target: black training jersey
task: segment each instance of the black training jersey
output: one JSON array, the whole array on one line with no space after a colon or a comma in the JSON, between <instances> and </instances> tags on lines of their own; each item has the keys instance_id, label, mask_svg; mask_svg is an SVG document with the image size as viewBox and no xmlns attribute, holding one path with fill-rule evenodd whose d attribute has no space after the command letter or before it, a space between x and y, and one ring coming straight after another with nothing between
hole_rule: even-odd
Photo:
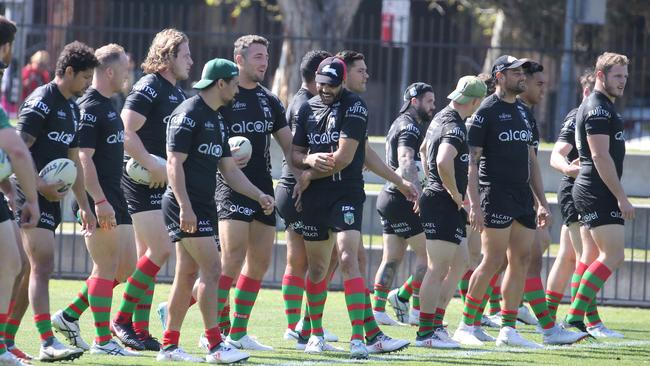
<instances>
[{"instance_id":1,"label":"black training jersey","mask_svg":"<svg viewBox=\"0 0 650 366\"><path fill-rule=\"evenodd\" d=\"M623 162L625 154L625 141L623 127L623 122L620 115L617 113L614 105L608 97L598 91L594 91L583 101L578 110L576 116L576 144L579 154L581 169L579 174L576 180L576 184L585 185L595 189L600 188L608 189L602 180L594 164L591 155L591 151L587 140L587 136L592 135L609 135L609 152L615 165L617 174L620 180L623 172Z\"/></svg>"},{"instance_id":2,"label":"black training jersey","mask_svg":"<svg viewBox=\"0 0 650 366\"><path fill-rule=\"evenodd\" d=\"M344 88L339 98L332 105L327 105L322 102L320 96L315 96L300 108L294 134L293 144L299 146L308 148L308 153L329 152L334 152L339 148L339 138L349 138L359 141L358 146L351 163L339 172L331 176L312 181L311 185L327 185L333 182L338 186L353 186L363 188L363 178L362 173L365 157L365 143L367 136L367 120L368 112L365 102L356 94Z\"/></svg>"},{"instance_id":3,"label":"black training jersey","mask_svg":"<svg viewBox=\"0 0 650 366\"><path fill-rule=\"evenodd\" d=\"M576 146L575 136L576 124L576 117L578 108L574 108L569 112L565 118L558 136L557 141L566 143L571 145L573 147L570 151L567 156L568 163L569 163L578 158L578 152ZM562 179L573 182L574 178L567 176L563 176Z\"/></svg>"},{"instance_id":4,"label":"black training jersey","mask_svg":"<svg viewBox=\"0 0 650 366\"><path fill-rule=\"evenodd\" d=\"M188 154L183 164L187 192L191 201L204 204L213 200L216 187L216 176L219 160L223 157L231 156L228 140L228 133L222 115L208 106L198 94L183 102L173 111L167 127L167 151ZM165 194L173 198L173 192L169 186Z\"/></svg>"},{"instance_id":5,"label":"black training jersey","mask_svg":"<svg viewBox=\"0 0 650 366\"><path fill-rule=\"evenodd\" d=\"M424 138L424 134L422 130L422 125L418 123L416 119L409 113L402 113L393 121L386 138L385 148L386 154L386 163L391 169L396 170L399 166L398 151L398 147L410 147L415 153L414 158L416 165L420 163L421 159L419 151L422 142ZM384 188L389 192L393 193L398 191L393 183L387 182Z\"/></svg>"},{"instance_id":6,"label":"black training jersey","mask_svg":"<svg viewBox=\"0 0 650 366\"><path fill-rule=\"evenodd\" d=\"M89 88L84 95L78 101L81 114L78 135L79 147L95 149L93 159L100 184L110 183L119 184L122 174L122 162L124 151L124 129L122 119L115 109L110 99L102 95L95 89Z\"/></svg>"},{"instance_id":7,"label":"black training jersey","mask_svg":"<svg viewBox=\"0 0 650 366\"><path fill-rule=\"evenodd\" d=\"M134 111L146 117L146 120L142 127L137 131L137 135L141 140L147 152L166 159L165 140L166 126L173 110L181 104L186 98L182 90L157 73L145 75L134 85L125 102L123 108ZM129 157L125 157L125 162L128 158Z\"/></svg>"},{"instance_id":8,"label":"black training jersey","mask_svg":"<svg viewBox=\"0 0 650 366\"><path fill-rule=\"evenodd\" d=\"M253 89L245 89L240 86L238 93L230 104L222 108L221 112L229 129L229 136L245 136L252 144L252 155L250 161L242 170L249 180L256 184L260 179L270 180L271 168L270 151L271 135L287 125L284 108L280 100L265 87L259 85Z\"/></svg>"},{"instance_id":9,"label":"black training jersey","mask_svg":"<svg viewBox=\"0 0 650 366\"><path fill-rule=\"evenodd\" d=\"M529 146L533 146L533 133L529 122L521 116L520 102L508 103L500 99L495 93L485 99L472 118L468 133L468 145L483 148L479 171L479 183L483 185L500 184L512 186L519 186L528 185L529 179Z\"/></svg>"},{"instance_id":10,"label":"black training jersey","mask_svg":"<svg viewBox=\"0 0 650 366\"><path fill-rule=\"evenodd\" d=\"M454 160L454 174L458 190L464 198L468 182L468 166L469 158L467 140L467 132L464 120L461 117L458 112L449 106L447 106L433 117L434 118L428 129L427 134L429 140L427 146L427 167L429 173L427 177L424 189L436 192L446 192L437 169L436 159L441 144L446 143L450 144L457 150L457 154Z\"/></svg>"},{"instance_id":11,"label":"black training jersey","mask_svg":"<svg viewBox=\"0 0 650 366\"><path fill-rule=\"evenodd\" d=\"M527 106L522 100L518 99L517 107L523 119L527 121L531 129L532 133L532 144L534 148L536 154L538 153L538 149L540 141L538 125L535 117L531 107Z\"/></svg>"},{"instance_id":12,"label":"black training jersey","mask_svg":"<svg viewBox=\"0 0 650 366\"><path fill-rule=\"evenodd\" d=\"M30 94L21 107L18 120L17 129L36 138L35 142L30 148L38 172L51 161L60 158L68 158L68 149L78 147L78 140L76 134L79 112L78 107L74 101L67 99L63 96L54 81L39 87Z\"/></svg>"},{"instance_id":13,"label":"black training jersey","mask_svg":"<svg viewBox=\"0 0 650 366\"><path fill-rule=\"evenodd\" d=\"M295 127L299 109L304 104L308 102L313 96L309 90L303 87L301 87L296 94L295 94L286 111L286 119L291 130L295 134ZM278 183L289 186L294 185L296 181L285 160L283 158L282 174Z\"/></svg>"}]
</instances>

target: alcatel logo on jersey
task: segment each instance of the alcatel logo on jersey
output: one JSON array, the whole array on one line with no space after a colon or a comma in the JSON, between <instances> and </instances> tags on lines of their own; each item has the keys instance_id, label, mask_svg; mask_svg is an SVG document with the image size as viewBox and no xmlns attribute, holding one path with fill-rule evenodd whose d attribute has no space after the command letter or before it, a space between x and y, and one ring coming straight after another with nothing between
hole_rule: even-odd
<instances>
[{"instance_id":1,"label":"alcatel logo on jersey","mask_svg":"<svg viewBox=\"0 0 650 366\"><path fill-rule=\"evenodd\" d=\"M232 109L235 110L241 110L246 109L247 106L246 103L238 101L232 104Z\"/></svg>"},{"instance_id":2,"label":"alcatel logo on jersey","mask_svg":"<svg viewBox=\"0 0 650 366\"><path fill-rule=\"evenodd\" d=\"M512 120L512 115L507 113L503 113L498 116L498 117L500 121L503 121Z\"/></svg>"},{"instance_id":3,"label":"alcatel logo on jersey","mask_svg":"<svg viewBox=\"0 0 650 366\"><path fill-rule=\"evenodd\" d=\"M202 144L198 146L198 152L207 155L211 155L218 158L222 156L222 148L220 145L216 145L212 143L208 143L210 144Z\"/></svg>"},{"instance_id":4,"label":"alcatel logo on jersey","mask_svg":"<svg viewBox=\"0 0 650 366\"><path fill-rule=\"evenodd\" d=\"M252 122L240 121L242 122L233 123L231 126L231 130L234 134L255 133L260 133L271 132L273 128L273 122L265 121L256 121Z\"/></svg>"},{"instance_id":5,"label":"alcatel logo on jersey","mask_svg":"<svg viewBox=\"0 0 650 366\"><path fill-rule=\"evenodd\" d=\"M323 133L310 133L307 135L308 141L310 145L314 145L329 144L338 142L340 134L339 131L330 131Z\"/></svg>"},{"instance_id":6,"label":"alcatel logo on jersey","mask_svg":"<svg viewBox=\"0 0 650 366\"><path fill-rule=\"evenodd\" d=\"M598 219L598 213L594 212L592 212L586 214L579 218L585 222L589 222Z\"/></svg>"},{"instance_id":7,"label":"alcatel logo on jersey","mask_svg":"<svg viewBox=\"0 0 650 366\"><path fill-rule=\"evenodd\" d=\"M27 106L28 106L32 108L36 108L40 110L45 114L49 114L50 110L49 106L40 99L35 99L25 102L26 107Z\"/></svg>"},{"instance_id":8,"label":"alcatel logo on jersey","mask_svg":"<svg viewBox=\"0 0 650 366\"><path fill-rule=\"evenodd\" d=\"M230 211L233 212L239 213L244 215L249 216L253 215L254 212L255 211L250 208L238 205L232 204L229 208Z\"/></svg>"},{"instance_id":9,"label":"alcatel logo on jersey","mask_svg":"<svg viewBox=\"0 0 650 366\"><path fill-rule=\"evenodd\" d=\"M614 137L616 141L625 141L624 135L623 131L620 131L616 133Z\"/></svg>"},{"instance_id":10,"label":"alcatel logo on jersey","mask_svg":"<svg viewBox=\"0 0 650 366\"><path fill-rule=\"evenodd\" d=\"M194 128L196 124L194 120L188 117L185 113L182 113L171 117L170 121L172 124L172 126L179 126L186 125L192 128Z\"/></svg>"},{"instance_id":11,"label":"alcatel logo on jersey","mask_svg":"<svg viewBox=\"0 0 650 366\"><path fill-rule=\"evenodd\" d=\"M66 133L62 131L52 131L47 134L48 138L53 141L63 143L67 145L69 145L72 141L74 137L74 134L68 133Z\"/></svg>"},{"instance_id":12,"label":"alcatel logo on jersey","mask_svg":"<svg viewBox=\"0 0 650 366\"><path fill-rule=\"evenodd\" d=\"M122 143L124 142L124 131L118 131L117 133L109 135L106 140L106 142L109 144Z\"/></svg>"},{"instance_id":13,"label":"alcatel logo on jersey","mask_svg":"<svg viewBox=\"0 0 650 366\"><path fill-rule=\"evenodd\" d=\"M460 157L460 161L464 163L470 162L469 161L469 154L462 154Z\"/></svg>"},{"instance_id":14,"label":"alcatel logo on jersey","mask_svg":"<svg viewBox=\"0 0 650 366\"><path fill-rule=\"evenodd\" d=\"M597 107L591 110L587 113L588 117L604 117L609 118L613 115L609 111L605 109L601 106L597 106Z\"/></svg>"},{"instance_id":15,"label":"alcatel logo on jersey","mask_svg":"<svg viewBox=\"0 0 650 366\"><path fill-rule=\"evenodd\" d=\"M510 130L502 132L497 136L499 140L504 142L519 141L532 141L532 133L527 130Z\"/></svg>"},{"instance_id":16,"label":"alcatel logo on jersey","mask_svg":"<svg viewBox=\"0 0 650 366\"><path fill-rule=\"evenodd\" d=\"M622 212L618 211L611 211L610 214L611 217L614 218L623 218L623 216Z\"/></svg>"}]
</instances>

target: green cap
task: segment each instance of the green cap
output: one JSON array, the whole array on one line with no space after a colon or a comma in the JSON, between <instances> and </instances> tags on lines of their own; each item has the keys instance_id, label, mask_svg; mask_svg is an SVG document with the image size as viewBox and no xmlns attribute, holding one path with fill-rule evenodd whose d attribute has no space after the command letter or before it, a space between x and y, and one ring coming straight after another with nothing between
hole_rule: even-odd
<instances>
[{"instance_id":1,"label":"green cap","mask_svg":"<svg viewBox=\"0 0 650 366\"><path fill-rule=\"evenodd\" d=\"M219 79L227 79L238 75L239 71L235 63L229 60L219 58L215 58L207 62L203 68L201 79L192 87L195 89L203 89L209 86L215 81Z\"/></svg>"},{"instance_id":2,"label":"green cap","mask_svg":"<svg viewBox=\"0 0 650 366\"><path fill-rule=\"evenodd\" d=\"M460 104L465 104L469 103L472 99L477 98L481 98L485 97L487 90L487 86L482 80L475 76L471 75L467 75L460 78L456 88L447 98L453 100Z\"/></svg>"}]
</instances>

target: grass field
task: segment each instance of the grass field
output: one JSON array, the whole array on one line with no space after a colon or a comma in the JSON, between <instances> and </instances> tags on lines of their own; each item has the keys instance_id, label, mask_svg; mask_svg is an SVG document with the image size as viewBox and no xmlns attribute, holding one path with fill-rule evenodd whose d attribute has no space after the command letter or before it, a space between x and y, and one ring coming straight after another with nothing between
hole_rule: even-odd
<instances>
[{"instance_id":1,"label":"grass field","mask_svg":"<svg viewBox=\"0 0 650 366\"><path fill-rule=\"evenodd\" d=\"M650 365L650 310L623 308L601 307L601 313L610 328L623 332L626 336L625 340L584 343L569 347L549 347L544 350L497 349L493 345L470 349L443 351L412 347L400 353L381 356L373 356L367 361L352 361L344 354L329 353L323 356L307 355L294 349L294 344L281 338L286 325L280 291L276 290L263 290L254 309L249 327L250 333L264 343L276 347L274 352L253 352L248 364L320 365L339 364L356 364L381 365L385 364L414 365L446 364L455 365L569 365ZM340 337L339 346L348 349L347 340L351 334L342 292L333 292L329 295L324 316L325 327ZM197 346L197 340L203 328L197 306L191 308L187 315L181 337L181 346L190 353L201 356L201 352ZM145 352L141 358L119 358L104 356L85 355L73 363L80 365L155 365L155 352ZM80 288L82 281L54 280L50 286L52 312L66 305ZM29 311L18 334L17 344L31 354L38 354L38 337ZM383 327L384 332L391 336L414 340L416 327ZM458 300L453 300L448 311L447 320L453 330L459 321L460 307ZM81 319L82 333L87 342L92 341L94 333L91 327L92 317L88 311ZM159 285L156 289L154 309L159 302L167 298L170 285ZM527 337L541 343L541 336L534 333L533 327L525 326L519 329ZM161 327L154 310L152 317L152 334L161 337ZM115 290L114 308L117 304L123 289L122 285ZM566 306L561 306L560 314L566 313Z\"/></svg>"}]
</instances>

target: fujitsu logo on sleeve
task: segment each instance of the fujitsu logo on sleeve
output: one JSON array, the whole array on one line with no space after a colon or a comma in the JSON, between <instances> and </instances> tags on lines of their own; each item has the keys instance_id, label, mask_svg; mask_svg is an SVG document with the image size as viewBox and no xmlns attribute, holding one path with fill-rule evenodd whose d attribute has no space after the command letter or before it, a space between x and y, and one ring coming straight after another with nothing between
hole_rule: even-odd
<instances>
[{"instance_id":1,"label":"fujitsu logo on sleeve","mask_svg":"<svg viewBox=\"0 0 650 366\"><path fill-rule=\"evenodd\" d=\"M35 98L37 99L32 99L25 102L25 106L45 116L49 114L50 112L50 107L44 102L42 98Z\"/></svg>"},{"instance_id":2,"label":"fujitsu logo on sleeve","mask_svg":"<svg viewBox=\"0 0 650 366\"><path fill-rule=\"evenodd\" d=\"M140 83L137 83L134 87L134 91L139 92L144 95L153 99L157 98L158 94L156 90L148 84L144 82Z\"/></svg>"},{"instance_id":3,"label":"fujitsu logo on sleeve","mask_svg":"<svg viewBox=\"0 0 650 366\"><path fill-rule=\"evenodd\" d=\"M587 113L587 117L596 117L611 118L612 116L611 112L599 105L594 108L588 111Z\"/></svg>"},{"instance_id":4,"label":"fujitsu logo on sleeve","mask_svg":"<svg viewBox=\"0 0 650 366\"><path fill-rule=\"evenodd\" d=\"M82 110L81 113L81 122L87 122L96 123L97 119L98 118L94 115L87 112L85 111L87 110Z\"/></svg>"}]
</instances>

